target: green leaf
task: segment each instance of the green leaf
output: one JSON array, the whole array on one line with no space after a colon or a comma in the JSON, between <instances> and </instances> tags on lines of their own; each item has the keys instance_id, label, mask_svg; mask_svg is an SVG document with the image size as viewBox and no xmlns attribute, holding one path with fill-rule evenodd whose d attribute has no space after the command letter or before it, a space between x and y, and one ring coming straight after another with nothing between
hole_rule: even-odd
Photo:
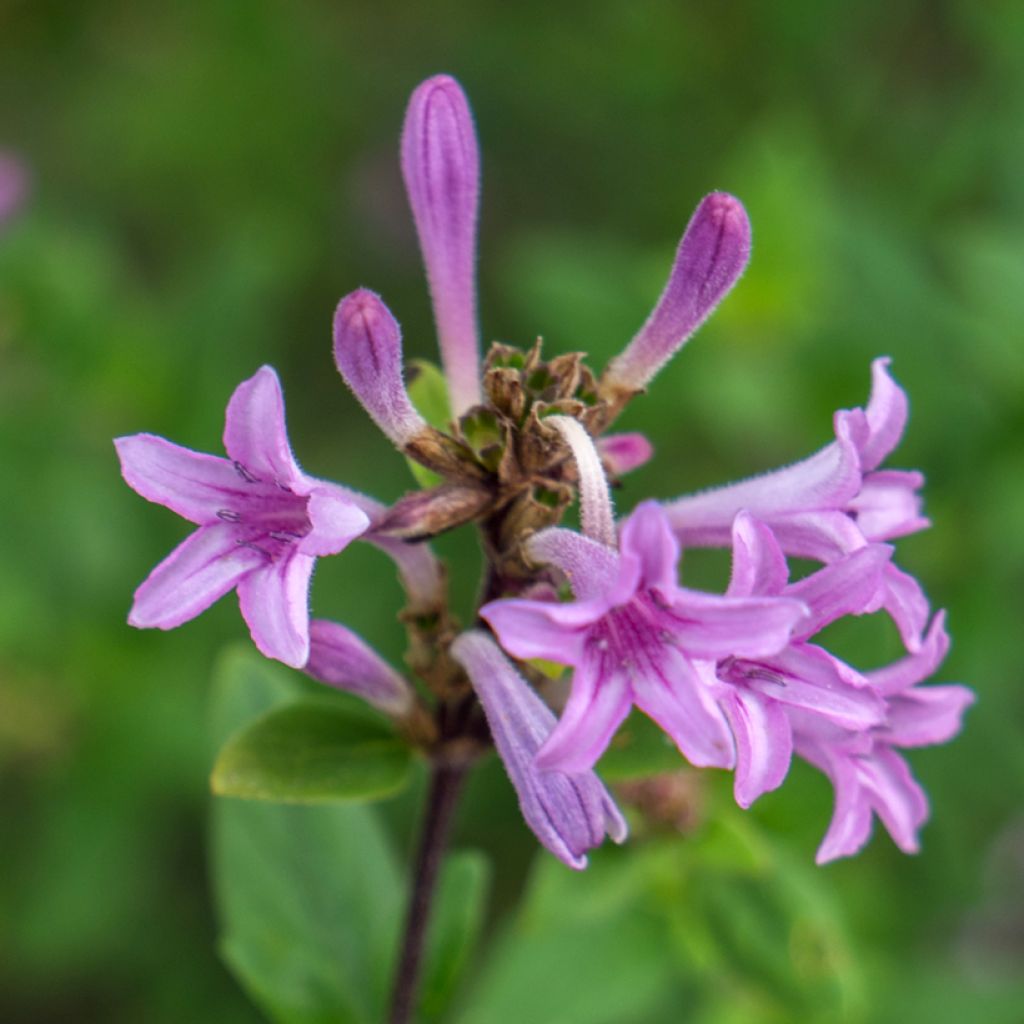
<instances>
[{"instance_id":1,"label":"green leaf","mask_svg":"<svg viewBox=\"0 0 1024 1024\"><path fill-rule=\"evenodd\" d=\"M668 736L646 716L634 711L617 734L598 765L599 774L608 781L626 781L679 770L686 766L681 754Z\"/></svg>"},{"instance_id":2,"label":"green leaf","mask_svg":"<svg viewBox=\"0 0 1024 1024\"><path fill-rule=\"evenodd\" d=\"M526 902L510 927L500 936L460 1015L457 1024L490 1024L507 1021L527 1021L534 1024L651 1024L679 1020L678 1006L667 1016L657 1013L671 993L674 965L664 953L667 939L662 924L643 904L643 873L636 871L637 859L620 851L603 850L593 853L588 871L575 873L547 854L538 855Z\"/></svg>"},{"instance_id":3,"label":"green leaf","mask_svg":"<svg viewBox=\"0 0 1024 1024\"><path fill-rule=\"evenodd\" d=\"M395 793L410 780L411 752L383 719L368 710L328 697L304 699L270 711L230 738L218 755L211 778L212 789L217 795L291 803L309 803L374 800Z\"/></svg>"},{"instance_id":4,"label":"green leaf","mask_svg":"<svg viewBox=\"0 0 1024 1024\"><path fill-rule=\"evenodd\" d=\"M449 854L442 869L427 939L424 976L419 1010L426 1022L440 1021L448 1006L457 993L459 983L477 945L483 925L486 899L490 881L490 866L486 857L477 850L464 850Z\"/></svg>"},{"instance_id":5,"label":"green leaf","mask_svg":"<svg viewBox=\"0 0 1024 1024\"><path fill-rule=\"evenodd\" d=\"M213 803L211 874L221 934L220 947L224 959L252 999L278 1024L376 1024L384 1018L404 889L393 854L373 809L364 805L288 806L240 800L217 800ZM246 650L234 650L220 661L214 683L212 732L217 743L233 733L254 714L279 705L302 690L300 678Z\"/></svg>"},{"instance_id":6,"label":"green leaf","mask_svg":"<svg viewBox=\"0 0 1024 1024\"><path fill-rule=\"evenodd\" d=\"M447 385L443 372L434 364L426 360L417 359L410 362L407 380L407 389L413 405L428 423L437 429L444 431L448 431L451 416Z\"/></svg>"},{"instance_id":7,"label":"green leaf","mask_svg":"<svg viewBox=\"0 0 1024 1024\"><path fill-rule=\"evenodd\" d=\"M407 379L407 389L413 405L429 424L439 430L448 432L451 416L447 385L443 372L434 364L426 360L418 359L410 361ZM423 488L435 487L443 481L440 476L411 459L406 459L415 480Z\"/></svg>"}]
</instances>

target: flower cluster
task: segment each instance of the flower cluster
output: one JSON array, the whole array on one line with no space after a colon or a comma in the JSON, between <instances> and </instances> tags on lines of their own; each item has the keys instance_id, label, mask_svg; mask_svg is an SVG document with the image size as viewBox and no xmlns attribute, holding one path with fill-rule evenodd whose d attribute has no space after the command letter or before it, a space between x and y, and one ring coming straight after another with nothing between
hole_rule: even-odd
<instances>
[{"instance_id":1,"label":"flower cluster","mask_svg":"<svg viewBox=\"0 0 1024 1024\"><path fill-rule=\"evenodd\" d=\"M627 824L593 769L634 704L662 728L691 765L734 770L735 800L744 807L783 782L794 753L827 774L836 792L833 819L818 853L819 862L854 853L867 841L876 814L902 850L915 851L928 803L898 750L952 738L973 695L961 685L920 685L939 665L949 644L942 611L932 615L920 585L894 564L891 541L927 526L920 509L921 474L880 468L903 434L908 400L879 358L867 406L835 413L835 440L804 461L746 481L661 503L644 501L618 523L608 482L650 459L653 448L643 435L607 433L619 414L696 331L734 285L750 258L750 228L744 209L733 196L713 192L700 203L683 236L667 284L650 316L622 353L597 375L576 352L545 360L539 342L527 351L495 343L481 364L475 278L480 156L468 103L456 81L440 75L419 85L409 104L401 143L401 164L429 282L453 420L429 423L405 389L399 324L376 293L360 288L341 300L334 318L334 362L352 393L395 447L440 480L389 505L303 473L289 449L279 380L268 366L239 386L226 408L225 458L199 454L145 433L116 441L125 479L141 496L169 507L199 527L139 586L129 620L133 625L174 628L234 588L257 648L325 683L357 693L400 722L432 758L470 760L493 742L518 794L525 820L551 852L576 869L606 836L623 841ZM354 539L373 543L394 560L407 594L412 683L341 624L309 619L309 583L315 559L339 553ZM429 547L430 537L467 523L477 524L487 562L479 624L461 632L446 608L445 571ZM843 616L886 612L897 625L907 655L886 668L861 672L813 641L823 628ZM722 595L687 588L678 577L681 551L699 545L731 549L732 579ZM572 667L568 699L555 715L534 659ZM790 557L814 560L820 568L791 581ZM558 525L573 500L580 504L580 532Z\"/></svg>"}]
</instances>

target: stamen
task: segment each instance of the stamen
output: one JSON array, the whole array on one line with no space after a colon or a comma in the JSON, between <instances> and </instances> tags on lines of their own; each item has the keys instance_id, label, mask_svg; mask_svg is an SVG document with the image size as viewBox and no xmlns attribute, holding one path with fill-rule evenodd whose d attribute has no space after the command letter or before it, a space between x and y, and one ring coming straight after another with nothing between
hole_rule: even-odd
<instances>
[{"instance_id":1,"label":"stamen","mask_svg":"<svg viewBox=\"0 0 1024 1024\"><path fill-rule=\"evenodd\" d=\"M235 460L233 463L234 468L241 478L248 483L254 483L258 482L258 478L251 474L239 461Z\"/></svg>"},{"instance_id":2,"label":"stamen","mask_svg":"<svg viewBox=\"0 0 1024 1024\"><path fill-rule=\"evenodd\" d=\"M571 449L578 471L581 520L584 535L613 548L617 545L612 500L602 463L593 440L583 426L576 420L566 416L554 416L546 418L545 422L556 428Z\"/></svg>"},{"instance_id":3,"label":"stamen","mask_svg":"<svg viewBox=\"0 0 1024 1024\"><path fill-rule=\"evenodd\" d=\"M217 518L223 521L233 523L238 523L242 521L242 516L236 511L229 509L218 509L216 513Z\"/></svg>"}]
</instances>

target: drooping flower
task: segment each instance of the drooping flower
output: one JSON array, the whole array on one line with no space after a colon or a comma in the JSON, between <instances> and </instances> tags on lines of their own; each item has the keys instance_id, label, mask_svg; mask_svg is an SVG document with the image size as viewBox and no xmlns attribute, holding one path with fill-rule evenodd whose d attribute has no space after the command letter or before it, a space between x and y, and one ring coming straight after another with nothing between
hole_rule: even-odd
<instances>
[{"instance_id":1,"label":"drooping flower","mask_svg":"<svg viewBox=\"0 0 1024 1024\"><path fill-rule=\"evenodd\" d=\"M310 654L303 670L312 678L339 689L356 694L385 713L396 717L404 715L412 706L414 695L407 681L364 641L350 630L340 624L325 620L315 619L310 623Z\"/></svg>"},{"instance_id":2,"label":"drooping flower","mask_svg":"<svg viewBox=\"0 0 1024 1024\"><path fill-rule=\"evenodd\" d=\"M769 529L747 513L740 513L733 526L733 570L728 593L733 596L784 596L801 602L808 609L785 647L771 655L752 659L732 656L718 662L715 674L724 685L719 698L735 739L737 756L734 790L738 804L746 808L762 794L780 785L787 773L793 748L793 731L788 711L798 708L806 721L817 717L837 728L860 732L885 721L885 702L866 677L809 639L821 629L845 615L858 615L877 610L884 569L892 554L888 545L869 544L795 583L789 583L787 561Z\"/></svg>"},{"instance_id":3,"label":"drooping flower","mask_svg":"<svg viewBox=\"0 0 1024 1024\"><path fill-rule=\"evenodd\" d=\"M949 645L942 612L935 616L920 650L885 668L866 674L870 684L886 699L885 722L861 732L843 730L821 718L790 712L793 727L795 752L829 777L835 792L834 815L815 859L820 864L857 853L870 838L873 816L877 815L901 851L912 854L919 850L918 831L930 813L927 798L898 749L946 743L960 731L963 713L975 700L973 692L964 686L951 684L919 686L941 664Z\"/></svg>"},{"instance_id":4,"label":"drooping flower","mask_svg":"<svg viewBox=\"0 0 1024 1024\"><path fill-rule=\"evenodd\" d=\"M658 503L650 501L642 503L622 524L617 547L600 541L560 528L543 530L526 543L531 559L558 567L568 578L577 600L566 604L524 599L497 600L480 609L505 649L519 658L541 658L574 667L569 700L557 727L538 754L538 765L570 771L587 769L595 763L634 703L664 729L691 763L698 766L732 767L735 759L731 734L717 700L714 661L731 656L757 658L782 651L806 609L801 602L785 597L734 597L709 594L680 587L676 581L680 550ZM589 508L581 496L585 530Z\"/></svg>"},{"instance_id":5,"label":"drooping flower","mask_svg":"<svg viewBox=\"0 0 1024 1024\"><path fill-rule=\"evenodd\" d=\"M606 835L619 844L627 837L627 825L601 781L592 771L566 772L539 768L535 755L556 724L554 715L488 636L480 630L460 634L450 649L454 658L463 666L481 703L496 746L518 797L523 817L544 847L569 866L578 870L587 866L586 851L601 844Z\"/></svg>"},{"instance_id":6,"label":"drooping flower","mask_svg":"<svg viewBox=\"0 0 1024 1024\"><path fill-rule=\"evenodd\" d=\"M836 791L836 805L832 823L817 855L820 863L857 852L870 836L872 812L877 813L903 852L917 851L917 832L928 813L927 798L894 748L944 743L959 731L963 710L974 700L970 689L955 685L917 686L935 671L949 647L942 612L936 615L920 650L885 668L863 674L810 641L810 637L839 617L877 611L890 547L869 543L795 583L790 583L784 555L768 526L741 512L734 525L734 567L729 594L784 595L801 600L809 609L787 648L772 657L752 660L731 658L717 665L717 676L727 686L721 699L735 737L738 751L735 786L737 801L744 807L782 781L793 751L829 776Z\"/></svg>"},{"instance_id":7,"label":"drooping flower","mask_svg":"<svg viewBox=\"0 0 1024 1024\"><path fill-rule=\"evenodd\" d=\"M306 475L295 462L287 437L280 384L274 370L265 366L236 389L227 406L224 443L228 458L202 454L145 433L115 440L125 481L146 499L166 506L200 527L154 569L137 591L128 622L138 627L174 628L196 616L231 589L237 589L242 613L260 652L299 668L309 657L308 587L316 557L338 553L367 529L370 520L343 489Z\"/></svg>"},{"instance_id":8,"label":"drooping flower","mask_svg":"<svg viewBox=\"0 0 1024 1024\"><path fill-rule=\"evenodd\" d=\"M785 553L828 563L868 544L891 540L926 528L930 523L921 514L919 491L924 479L918 472L877 469L901 439L909 408L905 393L889 375L887 357L872 362L873 387L867 408L837 411L834 421L836 440L805 460L747 480L676 499L664 505L671 526L684 546L729 546L734 517L744 509L769 526ZM917 648L929 614L928 602L916 580L890 563L884 571L884 603L900 630L908 650Z\"/></svg>"}]
</instances>

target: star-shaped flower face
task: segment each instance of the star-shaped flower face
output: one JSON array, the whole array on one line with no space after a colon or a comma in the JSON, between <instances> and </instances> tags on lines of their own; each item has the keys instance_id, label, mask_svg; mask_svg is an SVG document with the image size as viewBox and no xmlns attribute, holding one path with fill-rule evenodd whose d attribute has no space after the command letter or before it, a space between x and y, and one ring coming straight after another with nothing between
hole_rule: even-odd
<instances>
[{"instance_id":1,"label":"star-shaped flower face","mask_svg":"<svg viewBox=\"0 0 1024 1024\"><path fill-rule=\"evenodd\" d=\"M193 618L234 587L238 589L241 611L261 653L300 668L309 656L308 590L315 557L337 553L369 527L369 520L341 488L305 475L294 460L287 437L280 383L272 368L264 367L237 388L227 406L224 445L229 458L198 453L147 433L116 439L124 480L144 498L166 506L200 527L157 566L138 589L128 622L139 627L173 628Z\"/></svg>"},{"instance_id":2,"label":"star-shaped flower face","mask_svg":"<svg viewBox=\"0 0 1024 1024\"><path fill-rule=\"evenodd\" d=\"M480 610L506 649L519 658L542 658L574 666L571 694L559 724L537 755L539 766L566 771L583 771L595 763L634 703L670 735L684 755L696 766L730 767L735 759L732 737L716 699L714 661L731 656L758 657L776 653L785 646L806 609L801 602L783 597L724 597L681 588L676 582L679 548L661 508L655 501L641 504L622 525L618 551L565 529L544 530L528 543L531 557L557 566L567 575L579 600L567 604L519 599L494 601Z\"/></svg>"}]
</instances>

